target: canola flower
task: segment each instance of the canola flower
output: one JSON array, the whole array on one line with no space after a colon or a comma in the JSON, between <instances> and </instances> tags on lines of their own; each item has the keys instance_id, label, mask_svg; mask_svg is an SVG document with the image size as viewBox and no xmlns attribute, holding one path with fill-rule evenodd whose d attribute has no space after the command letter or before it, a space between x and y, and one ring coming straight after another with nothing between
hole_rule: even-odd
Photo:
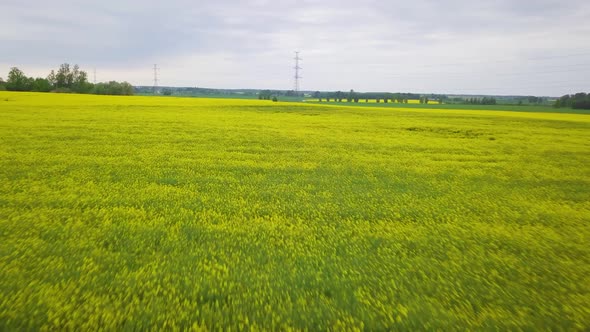
<instances>
[{"instance_id":1,"label":"canola flower","mask_svg":"<svg viewBox=\"0 0 590 332\"><path fill-rule=\"evenodd\" d=\"M0 92L0 330L283 330L571 330L590 329L590 228L590 119L587 115L349 107L242 100L141 97L117 97Z\"/></svg>"},{"instance_id":2,"label":"canola flower","mask_svg":"<svg viewBox=\"0 0 590 332\"><path fill-rule=\"evenodd\" d=\"M358 103L354 102L355 106L357 104L364 104L369 103L373 104L378 102L376 101L378 100L374 99L359 98L359 99ZM410 99L406 101L409 104L420 104L420 100L418 99ZM306 101L313 102L320 102L320 98L307 98ZM428 104L433 105L438 105L440 101L436 100L429 100ZM335 103L336 101L332 98L331 98L329 103L326 99L327 98L322 98L322 102L329 104L331 101L331 103ZM342 102L349 102L348 98L344 98ZM394 102L390 99L388 99L388 103L394 104ZM380 99L380 103L383 103L383 99Z\"/></svg>"}]
</instances>

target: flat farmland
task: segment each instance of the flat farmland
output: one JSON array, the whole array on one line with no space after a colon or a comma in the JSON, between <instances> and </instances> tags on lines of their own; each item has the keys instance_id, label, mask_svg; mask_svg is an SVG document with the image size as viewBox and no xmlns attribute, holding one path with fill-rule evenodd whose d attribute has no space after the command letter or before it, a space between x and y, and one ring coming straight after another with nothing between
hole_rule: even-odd
<instances>
[{"instance_id":1,"label":"flat farmland","mask_svg":"<svg viewBox=\"0 0 590 332\"><path fill-rule=\"evenodd\" d=\"M468 110L346 107L247 100L146 97L118 97L0 92L0 330L141 330L150 329L217 330L518 330L590 330L590 115L580 114L528 113Z\"/></svg>"}]
</instances>

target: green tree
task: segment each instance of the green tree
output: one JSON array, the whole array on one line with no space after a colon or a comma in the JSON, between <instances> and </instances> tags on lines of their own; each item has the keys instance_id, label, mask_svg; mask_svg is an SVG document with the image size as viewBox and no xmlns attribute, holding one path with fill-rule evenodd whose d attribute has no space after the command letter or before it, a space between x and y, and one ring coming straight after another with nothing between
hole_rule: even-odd
<instances>
[{"instance_id":1,"label":"green tree","mask_svg":"<svg viewBox=\"0 0 590 332\"><path fill-rule=\"evenodd\" d=\"M88 83L88 79L87 74L85 71L81 71L77 69L77 65L75 66L75 70L73 73L73 83L72 88L75 89L83 89L85 84Z\"/></svg>"},{"instance_id":2,"label":"green tree","mask_svg":"<svg viewBox=\"0 0 590 332\"><path fill-rule=\"evenodd\" d=\"M37 92L47 92L51 91L52 87L50 83L47 79L43 78L36 78L32 83L32 89L30 90Z\"/></svg>"},{"instance_id":3,"label":"green tree","mask_svg":"<svg viewBox=\"0 0 590 332\"><path fill-rule=\"evenodd\" d=\"M52 88L52 89L56 88L57 83L56 79L56 75L54 70L51 70L50 74L47 77L47 79Z\"/></svg>"},{"instance_id":4,"label":"green tree","mask_svg":"<svg viewBox=\"0 0 590 332\"><path fill-rule=\"evenodd\" d=\"M6 83L6 89L10 91L31 91L32 87L32 79L28 78L21 70L16 67L12 67L9 73L7 82Z\"/></svg>"},{"instance_id":5,"label":"green tree","mask_svg":"<svg viewBox=\"0 0 590 332\"><path fill-rule=\"evenodd\" d=\"M122 82L120 83L115 81L111 81L107 83L98 83L93 86L91 93L95 94L104 95L133 95L134 91L133 86L127 82Z\"/></svg>"},{"instance_id":6,"label":"green tree","mask_svg":"<svg viewBox=\"0 0 590 332\"><path fill-rule=\"evenodd\" d=\"M68 89L70 88L72 83L73 83L73 77L70 69L70 65L67 63L61 64L55 76L55 88L58 89Z\"/></svg>"},{"instance_id":7,"label":"green tree","mask_svg":"<svg viewBox=\"0 0 590 332\"><path fill-rule=\"evenodd\" d=\"M73 82L71 87L72 91L79 93L86 93L90 92L92 88L92 84L88 82L88 76L86 72L84 71L80 71L77 65L74 67L73 76Z\"/></svg>"},{"instance_id":8,"label":"green tree","mask_svg":"<svg viewBox=\"0 0 590 332\"><path fill-rule=\"evenodd\" d=\"M571 107L575 109L583 109L585 105L587 95L585 94L587 93L577 93L572 96L572 98Z\"/></svg>"},{"instance_id":9,"label":"green tree","mask_svg":"<svg viewBox=\"0 0 590 332\"><path fill-rule=\"evenodd\" d=\"M80 76L81 75L79 67L77 64L75 64L70 74L71 79L70 77L71 86L69 87L73 88Z\"/></svg>"},{"instance_id":10,"label":"green tree","mask_svg":"<svg viewBox=\"0 0 590 332\"><path fill-rule=\"evenodd\" d=\"M348 96L347 98L348 102L352 102L354 99L356 94L355 93L353 89L352 88L349 92Z\"/></svg>"},{"instance_id":11,"label":"green tree","mask_svg":"<svg viewBox=\"0 0 590 332\"><path fill-rule=\"evenodd\" d=\"M272 96L272 92L269 90L263 90L259 92L259 95L260 99L266 100L270 100Z\"/></svg>"}]
</instances>

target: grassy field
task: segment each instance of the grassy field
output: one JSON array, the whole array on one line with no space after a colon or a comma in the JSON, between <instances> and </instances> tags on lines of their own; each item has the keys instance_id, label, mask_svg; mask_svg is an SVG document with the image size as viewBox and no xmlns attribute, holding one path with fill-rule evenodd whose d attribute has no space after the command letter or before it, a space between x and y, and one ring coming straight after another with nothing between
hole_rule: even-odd
<instances>
[{"instance_id":1,"label":"grassy field","mask_svg":"<svg viewBox=\"0 0 590 332\"><path fill-rule=\"evenodd\" d=\"M393 108L423 109L440 110L477 110L500 111L521 112L544 113L555 113L578 114L590 114L590 110L566 108L557 108L545 105L507 105L503 104L495 105L477 105L455 104L444 104L440 105L432 101L427 104L421 104L414 101L414 102L406 104L392 103L378 103L374 102L365 103L363 99L359 103L339 102L325 102L327 101L319 102L316 100L311 99L306 101L306 103L325 105L347 106L358 107L370 107Z\"/></svg>"},{"instance_id":2,"label":"grassy field","mask_svg":"<svg viewBox=\"0 0 590 332\"><path fill-rule=\"evenodd\" d=\"M309 330L581 330L590 328L590 116L577 114L526 113L493 111L362 108L282 103L250 100L138 97L114 97L0 92L0 330L135 330L156 329Z\"/></svg>"}]
</instances>

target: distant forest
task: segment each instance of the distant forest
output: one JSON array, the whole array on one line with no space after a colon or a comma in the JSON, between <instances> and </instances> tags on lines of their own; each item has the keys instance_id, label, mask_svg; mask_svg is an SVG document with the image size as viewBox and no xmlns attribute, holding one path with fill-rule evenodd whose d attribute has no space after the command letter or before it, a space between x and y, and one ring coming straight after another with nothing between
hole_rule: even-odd
<instances>
[{"instance_id":1,"label":"distant forest","mask_svg":"<svg viewBox=\"0 0 590 332\"><path fill-rule=\"evenodd\" d=\"M61 65L57 71L52 70L46 78L40 78L28 77L23 71L16 67L11 68L6 82L0 78L0 90L17 91L48 92L71 93L109 95L133 95L134 91L133 86L127 82L120 82L112 81L105 83L97 83L95 84L88 82L88 76L86 72L81 70L77 64L72 67L67 63Z\"/></svg>"},{"instance_id":2,"label":"distant forest","mask_svg":"<svg viewBox=\"0 0 590 332\"><path fill-rule=\"evenodd\" d=\"M362 102L368 100L378 101L382 103L406 103L410 100L418 100L422 103L429 103L433 101L446 104L481 105L508 105L549 106L553 105L554 100L548 97L526 96L501 96L467 95L425 94L412 93L368 92L356 92L352 90L348 92L338 91L304 91L296 92L292 90L222 89L191 87L158 87L155 91L153 86L135 86L135 93L142 95L153 95L199 97L219 97L290 101L299 101L311 98L320 100L324 102Z\"/></svg>"},{"instance_id":3,"label":"distant forest","mask_svg":"<svg viewBox=\"0 0 590 332\"><path fill-rule=\"evenodd\" d=\"M564 107L569 107L575 109L590 109L590 93L577 93L573 95L565 95L558 99L555 103L555 107L559 108Z\"/></svg>"},{"instance_id":4,"label":"distant forest","mask_svg":"<svg viewBox=\"0 0 590 332\"><path fill-rule=\"evenodd\" d=\"M71 66L67 63L63 63L57 71L52 70L46 78L35 78L26 76L23 71L15 67L11 68L6 82L0 77L0 90L46 92L78 93L106 95L131 95L135 94L150 95L210 97L253 98L265 100L286 100L295 101L312 98L327 102L357 102L371 100L384 103L406 103L410 100L418 100L422 103L428 103L432 101L448 104L491 105L552 105L557 108L590 109L590 93L579 93L562 96L556 100L545 97L527 96L469 96L432 94L373 92L356 92L352 89L348 92L336 91L310 91L296 92L292 90L221 89L191 87L162 87L155 89L150 86L133 86L129 83L112 81L104 83L89 83L87 72L80 70L78 65Z\"/></svg>"}]
</instances>

